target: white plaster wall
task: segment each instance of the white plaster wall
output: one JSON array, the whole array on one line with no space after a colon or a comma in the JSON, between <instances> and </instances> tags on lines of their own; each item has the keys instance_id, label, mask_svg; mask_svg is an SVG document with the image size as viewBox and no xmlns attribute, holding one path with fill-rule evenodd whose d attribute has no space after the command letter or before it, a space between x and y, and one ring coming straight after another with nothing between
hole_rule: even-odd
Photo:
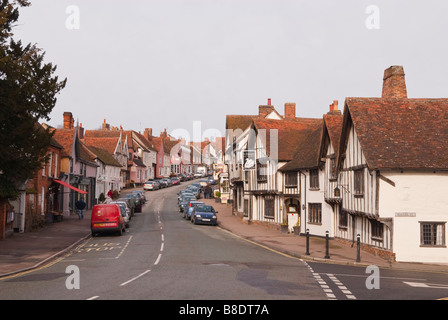
<instances>
[{"instance_id":1,"label":"white plaster wall","mask_svg":"<svg viewBox=\"0 0 448 320\"><path fill-rule=\"evenodd\" d=\"M393 218L393 250L396 254L397 261L443 263L448 263L448 249L436 247L420 247L420 221L444 222L448 222L448 173L416 172L381 172L381 174L391 180L395 183L395 187L380 179L379 212L380 218ZM445 244L446 246L448 228L447 224L445 224ZM399 215L411 215L411 217L407 216L396 216Z\"/></svg>"}]
</instances>

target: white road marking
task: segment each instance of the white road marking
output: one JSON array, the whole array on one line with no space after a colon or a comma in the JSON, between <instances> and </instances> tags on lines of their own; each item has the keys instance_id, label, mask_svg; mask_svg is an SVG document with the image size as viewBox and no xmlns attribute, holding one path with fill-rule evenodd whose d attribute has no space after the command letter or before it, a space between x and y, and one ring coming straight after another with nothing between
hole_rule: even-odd
<instances>
[{"instance_id":1,"label":"white road marking","mask_svg":"<svg viewBox=\"0 0 448 320\"><path fill-rule=\"evenodd\" d=\"M146 270L146 271L135 277L121 284L120 286L124 286L134 281L143 276L151 271L152 270Z\"/></svg>"},{"instance_id":2,"label":"white road marking","mask_svg":"<svg viewBox=\"0 0 448 320\"><path fill-rule=\"evenodd\" d=\"M448 289L448 285L446 284L434 284L424 283L410 282L406 282L404 281L402 282L412 287L426 288L439 289Z\"/></svg>"}]
</instances>

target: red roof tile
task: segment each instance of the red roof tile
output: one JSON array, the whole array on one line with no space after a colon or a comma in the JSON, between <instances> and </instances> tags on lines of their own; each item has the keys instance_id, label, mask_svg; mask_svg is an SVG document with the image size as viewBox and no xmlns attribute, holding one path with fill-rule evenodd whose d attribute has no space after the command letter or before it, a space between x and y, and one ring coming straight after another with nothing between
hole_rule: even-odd
<instances>
[{"instance_id":1,"label":"red roof tile","mask_svg":"<svg viewBox=\"0 0 448 320\"><path fill-rule=\"evenodd\" d=\"M343 132L343 141L341 141L341 150L345 150L349 122L353 123L367 163L370 169L448 169L448 99L394 99L372 98L347 98L345 102Z\"/></svg>"}]
</instances>

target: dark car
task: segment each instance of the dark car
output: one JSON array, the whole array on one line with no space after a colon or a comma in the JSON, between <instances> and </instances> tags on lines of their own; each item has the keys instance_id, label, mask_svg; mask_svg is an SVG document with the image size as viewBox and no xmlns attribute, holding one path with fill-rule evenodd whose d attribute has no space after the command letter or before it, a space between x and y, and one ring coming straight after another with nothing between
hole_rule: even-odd
<instances>
[{"instance_id":1,"label":"dark car","mask_svg":"<svg viewBox=\"0 0 448 320\"><path fill-rule=\"evenodd\" d=\"M147 200L146 201L146 196L144 191L142 190L134 190L130 193L136 194L136 193L141 195L141 200L142 204L145 204Z\"/></svg>"},{"instance_id":2,"label":"dark car","mask_svg":"<svg viewBox=\"0 0 448 320\"><path fill-rule=\"evenodd\" d=\"M139 200L139 199L136 194L129 193L124 196L125 198L130 199L134 202L134 213L137 212L141 212L142 208L142 206ZM135 200L132 200L133 199Z\"/></svg>"},{"instance_id":3,"label":"dark car","mask_svg":"<svg viewBox=\"0 0 448 320\"><path fill-rule=\"evenodd\" d=\"M160 188L166 188L168 187L168 183L163 179L157 179L159 180L155 180L159 182L160 186Z\"/></svg>"},{"instance_id":4,"label":"dark car","mask_svg":"<svg viewBox=\"0 0 448 320\"><path fill-rule=\"evenodd\" d=\"M192 218L191 217L191 222L195 224L202 224L217 225L217 211L215 211L213 207L209 205L197 205L191 214Z\"/></svg>"},{"instance_id":5,"label":"dark car","mask_svg":"<svg viewBox=\"0 0 448 320\"><path fill-rule=\"evenodd\" d=\"M195 186L188 186L187 189L188 190L192 193L198 198L200 198L201 190Z\"/></svg>"},{"instance_id":6,"label":"dark car","mask_svg":"<svg viewBox=\"0 0 448 320\"><path fill-rule=\"evenodd\" d=\"M191 220L191 214L196 206L200 204L204 204L204 203L200 201L193 200L189 202L188 202L185 208L184 207L184 212L183 217L187 220Z\"/></svg>"},{"instance_id":7,"label":"dark car","mask_svg":"<svg viewBox=\"0 0 448 320\"><path fill-rule=\"evenodd\" d=\"M193 196L189 195L183 195L179 204L179 211L182 212L184 211L184 209L188 202L192 201L197 200L197 198Z\"/></svg>"},{"instance_id":8,"label":"dark car","mask_svg":"<svg viewBox=\"0 0 448 320\"><path fill-rule=\"evenodd\" d=\"M186 195L187 194L193 196L194 196L193 192L192 192L189 190L181 190L178 194L178 203L180 203L182 196L182 195Z\"/></svg>"}]
</instances>

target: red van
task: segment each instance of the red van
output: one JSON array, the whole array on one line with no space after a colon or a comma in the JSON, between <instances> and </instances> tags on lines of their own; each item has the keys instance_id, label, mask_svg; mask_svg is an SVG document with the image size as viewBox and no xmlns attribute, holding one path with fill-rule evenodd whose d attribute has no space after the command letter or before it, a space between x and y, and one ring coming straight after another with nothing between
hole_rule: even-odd
<instances>
[{"instance_id":1,"label":"red van","mask_svg":"<svg viewBox=\"0 0 448 320\"><path fill-rule=\"evenodd\" d=\"M114 204L99 204L92 207L91 222L91 228L92 236L98 233L107 232L118 232L120 236L125 230L125 222L122 216L121 211L118 205Z\"/></svg>"}]
</instances>

